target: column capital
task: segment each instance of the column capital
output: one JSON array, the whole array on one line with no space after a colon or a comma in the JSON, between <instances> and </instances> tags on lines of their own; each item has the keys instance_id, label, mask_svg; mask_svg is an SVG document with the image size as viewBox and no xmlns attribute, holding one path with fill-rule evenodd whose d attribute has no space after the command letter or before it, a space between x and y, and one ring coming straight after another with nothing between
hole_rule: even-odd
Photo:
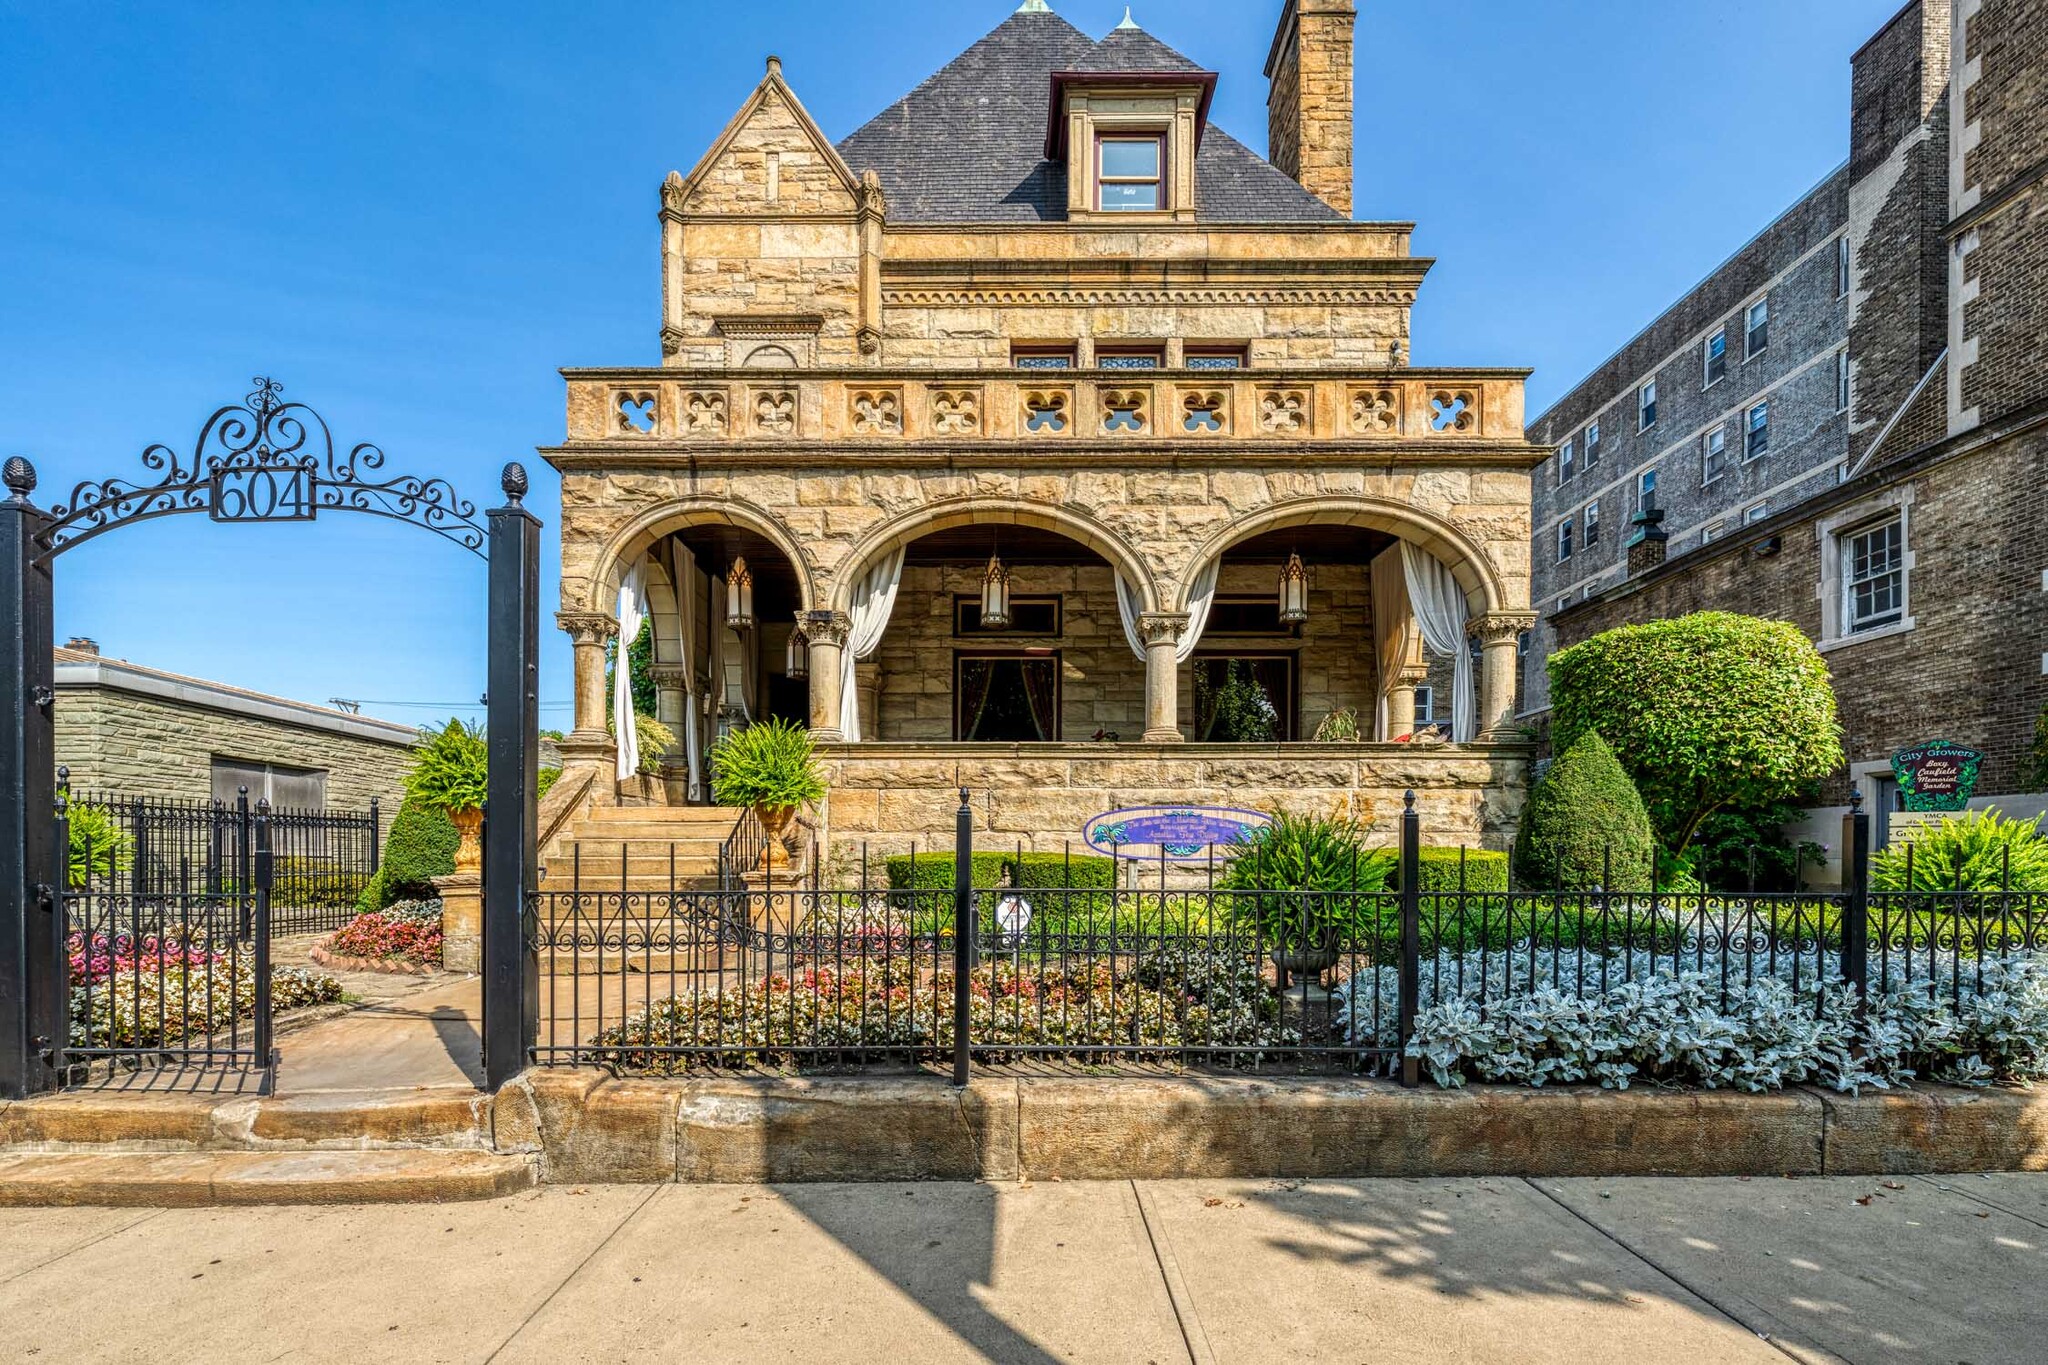
<instances>
[{"instance_id":1,"label":"column capital","mask_svg":"<svg viewBox=\"0 0 2048 1365\"><path fill-rule=\"evenodd\" d=\"M1396 685L1411 688L1427 683L1430 675L1427 663L1405 666L1397 670L1394 675Z\"/></svg>"},{"instance_id":2,"label":"column capital","mask_svg":"<svg viewBox=\"0 0 2048 1365\"><path fill-rule=\"evenodd\" d=\"M656 687L679 690L687 690L690 680L688 667L679 663L655 663L649 667L649 677Z\"/></svg>"},{"instance_id":3,"label":"column capital","mask_svg":"<svg viewBox=\"0 0 2048 1365\"><path fill-rule=\"evenodd\" d=\"M1145 613L1138 616L1136 624L1140 638L1147 647L1178 643L1192 617L1187 613Z\"/></svg>"},{"instance_id":4,"label":"column capital","mask_svg":"<svg viewBox=\"0 0 2048 1365\"><path fill-rule=\"evenodd\" d=\"M845 647L851 628L850 618L846 613L823 610L797 613L797 620L806 640L812 644L841 649Z\"/></svg>"},{"instance_id":5,"label":"column capital","mask_svg":"<svg viewBox=\"0 0 2048 1365\"><path fill-rule=\"evenodd\" d=\"M1539 617L1532 611L1497 611L1474 619L1469 626L1470 633L1480 639L1483 645L1496 645L1515 642L1521 633L1533 627Z\"/></svg>"},{"instance_id":6,"label":"column capital","mask_svg":"<svg viewBox=\"0 0 2048 1365\"><path fill-rule=\"evenodd\" d=\"M618 620L608 613L584 611L558 611L555 618L558 628L569 634L576 645L602 645L619 634Z\"/></svg>"}]
</instances>

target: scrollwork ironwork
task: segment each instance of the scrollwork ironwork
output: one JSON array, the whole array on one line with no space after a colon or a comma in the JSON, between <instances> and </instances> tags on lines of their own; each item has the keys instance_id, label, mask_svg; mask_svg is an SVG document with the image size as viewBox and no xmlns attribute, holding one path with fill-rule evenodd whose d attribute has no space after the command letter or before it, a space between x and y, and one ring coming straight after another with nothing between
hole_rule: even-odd
<instances>
[{"instance_id":1,"label":"scrollwork ironwork","mask_svg":"<svg viewBox=\"0 0 2048 1365\"><path fill-rule=\"evenodd\" d=\"M338 453L327 422L307 405L282 399L283 384L260 376L243 402L218 408L203 425L188 457L164 443L153 443L141 453L142 467L156 476L154 483L115 478L77 483L66 502L53 506L39 538L44 560L118 526L162 516L202 512L220 521L312 520L322 511L352 511L411 523L484 557L487 535L474 503L462 498L446 479L403 475L379 478L387 457L379 446L365 441Z\"/></svg>"}]
</instances>

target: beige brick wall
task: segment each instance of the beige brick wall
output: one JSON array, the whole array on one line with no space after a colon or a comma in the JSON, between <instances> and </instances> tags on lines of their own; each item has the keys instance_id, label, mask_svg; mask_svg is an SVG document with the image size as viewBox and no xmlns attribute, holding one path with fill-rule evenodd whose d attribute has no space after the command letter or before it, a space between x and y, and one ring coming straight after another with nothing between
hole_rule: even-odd
<instances>
[{"instance_id":1,"label":"beige brick wall","mask_svg":"<svg viewBox=\"0 0 2048 1365\"><path fill-rule=\"evenodd\" d=\"M364 811L373 797L380 799L387 824L396 812L409 759L408 747L190 706L100 687L60 687L54 711L57 763L69 768L72 786L79 791L113 791L128 795L203 799L211 793L211 761L216 756L327 770L327 808Z\"/></svg>"}]
</instances>

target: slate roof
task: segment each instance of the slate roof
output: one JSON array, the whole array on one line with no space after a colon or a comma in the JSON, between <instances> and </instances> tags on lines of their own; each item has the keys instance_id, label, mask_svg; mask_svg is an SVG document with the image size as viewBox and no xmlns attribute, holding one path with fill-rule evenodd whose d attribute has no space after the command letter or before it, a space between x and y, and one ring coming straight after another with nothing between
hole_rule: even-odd
<instances>
[{"instance_id":1,"label":"slate roof","mask_svg":"<svg viewBox=\"0 0 2048 1365\"><path fill-rule=\"evenodd\" d=\"M1016 13L919 86L837 145L855 175L873 168L882 182L891 220L910 223L1062 222L1066 217L1067 167L1045 159L1045 145L1052 76L1059 71L1203 72L1201 67L1142 30L1120 28L1098 43L1053 12ZM1197 155L1197 220L1222 223L1342 221L1341 215L1214 124L1209 124Z\"/></svg>"}]
</instances>

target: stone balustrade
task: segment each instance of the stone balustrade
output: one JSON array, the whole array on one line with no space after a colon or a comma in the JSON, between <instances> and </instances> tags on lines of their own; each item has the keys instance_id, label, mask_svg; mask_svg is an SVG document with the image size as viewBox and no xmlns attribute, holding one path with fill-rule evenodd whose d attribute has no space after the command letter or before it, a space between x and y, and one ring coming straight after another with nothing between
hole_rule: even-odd
<instances>
[{"instance_id":1,"label":"stone balustrade","mask_svg":"<svg viewBox=\"0 0 2048 1365\"><path fill-rule=\"evenodd\" d=\"M1247 370L1021 370L912 373L689 370L568 371L568 436L570 443L760 446L827 441L868 445L1005 443L1009 448L1107 442L1327 443L1350 447L1379 443L1427 446L1446 454L1468 444L1494 449L1524 445L1523 371L1440 371L1266 372Z\"/></svg>"}]
</instances>

